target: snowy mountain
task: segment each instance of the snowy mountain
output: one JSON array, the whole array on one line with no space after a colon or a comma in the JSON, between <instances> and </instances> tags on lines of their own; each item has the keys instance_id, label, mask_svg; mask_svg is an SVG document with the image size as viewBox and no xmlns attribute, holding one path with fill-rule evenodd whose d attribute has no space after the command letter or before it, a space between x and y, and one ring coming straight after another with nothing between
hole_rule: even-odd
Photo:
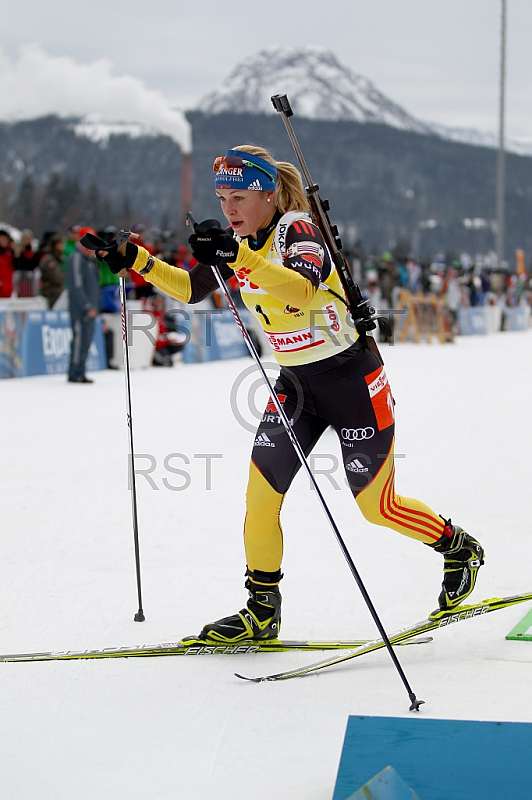
<instances>
[{"instance_id":1,"label":"snowy mountain","mask_svg":"<svg viewBox=\"0 0 532 800\"><path fill-rule=\"evenodd\" d=\"M495 135L471 129L450 128L416 119L403 108L380 92L369 79L352 71L340 63L334 53L318 47L305 47L293 48L276 47L264 50L240 63L223 82L220 87L203 98L196 109L206 114L217 114L226 112L258 114L263 113L275 113L270 99L273 94L287 94L296 115L316 120L339 121L352 121L364 123L378 123L421 134L436 135L449 140L481 146L496 147L498 143ZM508 141L507 148L512 151L531 155L532 146Z\"/></svg>"},{"instance_id":2,"label":"snowy mountain","mask_svg":"<svg viewBox=\"0 0 532 800\"><path fill-rule=\"evenodd\" d=\"M279 47L264 50L240 63L218 89L207 95L199 104L198 110L211 114L230 111L244 113L275 113L270 99L272 95L280 93L287 94L297 115L312 119L318 119L381 123L402 129L416 131L420 133L431 133L430 126L417 120L381 93L372 82L343 66L332 52L316 47L283 48Z\"/></svg>"}]
</instances>

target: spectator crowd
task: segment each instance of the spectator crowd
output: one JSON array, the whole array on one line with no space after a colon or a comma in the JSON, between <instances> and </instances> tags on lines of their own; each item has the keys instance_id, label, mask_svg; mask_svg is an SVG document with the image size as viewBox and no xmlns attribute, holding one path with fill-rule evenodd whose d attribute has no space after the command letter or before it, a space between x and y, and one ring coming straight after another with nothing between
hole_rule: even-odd
<instances>
[{"instance_id":1,"label":"spectator crowd","mask_svg":"<svg viewBox=\"0 0 532 800\"><path fill-rule=\"evenodd\" d=\"M364 292L374 307L383 311L400 308L400 293L406 291L413 295L419 294L436 296L448 314L455 333L459 333L458 316L460 308L491 305L501 307L503 311L501 318L504 322L504 309L521 305L532 307L532 271L525 270L524 259L516 259L515 269L505 266L498 268L493 252L473 263L467 254L458 259L447 259L440 257L431 262L421 263L413 259L395 259L390 252L384 252L380 257L367 259L364 265L358 265Z\"/></svg>"},{"instance_id":2,"label":"spectator crowd","mask_svg":"<svg viewBox=\"0 0 532 800\"><path fill-rule=\"evenodd\" d=\"M120 313L119 277L113 274L105 262L96 260L94 255L80 246L79 241L83 233L94 229L76 224L64 234L49 231L39 242L30 230L16 231L9 226L0 224L0 298L27 298L40 296L45 298L48 309L59 310L70 310L72 316L79 316L81 321L102 313L108 367L112 368L114 346L112 333L105 323L105 315ZM159 332L152 360L153 366L172 366L174 355L182 349L171 317L167 313L166 299L138 274L131 271L127 286L128 298L142 300L142 306L157 319ZM139 236L138 243L160 259L188 270L193 266L194 262L188 248L171 237L148 233L141 223L131 229ZM90 294L90 309L72 309L78 284L82 293ZM80 275L71 275L71 256L76 252L81 252L85 259L94 260L94 269L90 268L87 260L79 262ZM106 241L115 237L117 229L109 225L104 231L92 231Z\"/></svg>"},{"instance_id":3,"label":"spectator crowd","mask_svg":"<svg viewBox=\"0 0 532 800\"><path fill-rule=\"evenodd\" d=\"M522 305L532 307L532 272L524 267L524 254L517 258L515 268L498 268L494 254L489 254L473 262L469 256L447 259L440 257L431 262L422 263L412 258L395 258L391 252L384 252L377 258L353 259L350 265L355 277L372 306L382 311L400 308L400 293L435 295L446 310L454 333L460 333L458 321L460 308L484 305L497 305L503 309ZM68 290L68 259L79 247L80 233L89 229L76 224L64 234L49 231L39 242L30 230L17 231L0 223L0 298L43 296L49 309L69 309ZM142 301L143 308L153 314L159 324L159 338L154 348L152 364L156 366L172 366L174 356L181 348L171 317L167 312L172 304L139 274L131 271L128 284L128 297ZM139 236L138 243L157 257L169 263L188 270L195 264L187 247L173 236L147 230L141 223L131 229ZM105 262L96 261L96 290L98 298L95 314L120 313L119 278L112 273ZM109 367L113 356L113 338L103 322ZM116 235L116 228L109 226L103 230L94 232L107 241ZM220 298L213 297L214 305L220 305ZM86 257L95 257L86 250Z\"/></svg>"}]
</instances>

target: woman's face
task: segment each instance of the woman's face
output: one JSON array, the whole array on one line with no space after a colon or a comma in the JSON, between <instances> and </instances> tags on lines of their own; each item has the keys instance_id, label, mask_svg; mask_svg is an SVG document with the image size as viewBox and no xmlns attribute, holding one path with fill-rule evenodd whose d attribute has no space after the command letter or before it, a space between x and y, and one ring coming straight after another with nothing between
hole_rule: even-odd
<instances>
[{"instance_id":1,"label":"woman's face","mask_svg":"<svg viewBox=\"0 0 532 800\"><path fill-rule=\"evenodd\" d=\"M223 214L237 235L242 237L250 235L254 236L258 231L268 226L275 212L274 197L274 191L263 191L228 189L217 189L216 193L220 201Z\"/></svg>"}]
</instances>

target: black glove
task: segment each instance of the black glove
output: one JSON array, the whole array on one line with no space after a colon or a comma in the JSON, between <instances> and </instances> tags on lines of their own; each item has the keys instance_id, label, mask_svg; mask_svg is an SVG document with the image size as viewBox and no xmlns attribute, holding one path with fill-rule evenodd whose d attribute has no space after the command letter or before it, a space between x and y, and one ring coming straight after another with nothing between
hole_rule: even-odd
<instances>
[{"instance_id":1,"label":"black glove","mask_svg":"<svg viewBox=\"0 0 532 800\"><path fill-rule=\"evenodd\" d=\"M90 233L85 234L80 240L80 243L87 249L95 251L98 259L106 262L113 274L117 274L124 269L130 269L133 265L136 259L138 252L138 247L131 242L127 242L125 256L118 252L118 247L122 244L129 232L127 231L120 231L116 238L107 242ZM101 256L101 252L107 252L105 256Z\"/></svg>"},{"instance_id":2,"label":"black glove","mask_svg":"<svg viewBox=\"0 0 532 800\"><path fill-rule=\"evenodd\" d=\"M193 256L199 263L217 266L235 261L239 251L239 244L232 236L222 229L219 222L211 219L203 221L195 226L195 233L189 237L189 242Z\"/></svg>"},{"instance_id":3,"label":"black glove","mask_svg":"<svg viewBox=\"0 0 532 800\"><path fill-rule=\"evenodd\" d=\"M121 254L116 246L111 249L106 245L107 255L103 256L103 257L97 254L99 258L107 263L112 273L117 274L124 269L131 269L137 257L138 251L138 246L130 242L127 242L125 255Z\"/></svg>"}]
</instances>

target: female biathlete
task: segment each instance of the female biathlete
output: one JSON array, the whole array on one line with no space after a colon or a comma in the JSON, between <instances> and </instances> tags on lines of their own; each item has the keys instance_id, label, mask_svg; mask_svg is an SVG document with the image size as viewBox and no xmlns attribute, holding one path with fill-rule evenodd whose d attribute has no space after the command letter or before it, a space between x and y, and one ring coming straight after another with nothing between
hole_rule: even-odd
<instances>
[{"instance_id":1,"label":"female biathlete","mask_svg":"<svg viewBox=\"0 0 532 800\"><path fill-rule=\"evenodd\" d=\"M243 302L261 323L281 369L274 388L305 454L309 454L324 431L331 425L338 435L348 484L365 518L426 544L444 555L444 577L438 601L441 610L457 606L472 592L484 553L480 544L465 531L418 500L395 494L394 441L394 404L385 371L378 357L368 348L365 336L359 337L350 322L342 286L319 229L311 222L307 199L298 170L291 163L275 161L265 149L245 144L214 160L215 188L229 226L226 232L201 223L189 240L197 265L189 272L166 264L130 242L104 256L113 270L133 269L170 296L186 303L197 303L218 287L210 265L218 265L224 280L236 274ZM301 463L270 399L255 437L250 466L244 532L248 601L244 610L204 626L199 636L200 641L224 643L276 638L280 632L283 535L279 517L284 498Z\"/></svg>"}]
</instances>

